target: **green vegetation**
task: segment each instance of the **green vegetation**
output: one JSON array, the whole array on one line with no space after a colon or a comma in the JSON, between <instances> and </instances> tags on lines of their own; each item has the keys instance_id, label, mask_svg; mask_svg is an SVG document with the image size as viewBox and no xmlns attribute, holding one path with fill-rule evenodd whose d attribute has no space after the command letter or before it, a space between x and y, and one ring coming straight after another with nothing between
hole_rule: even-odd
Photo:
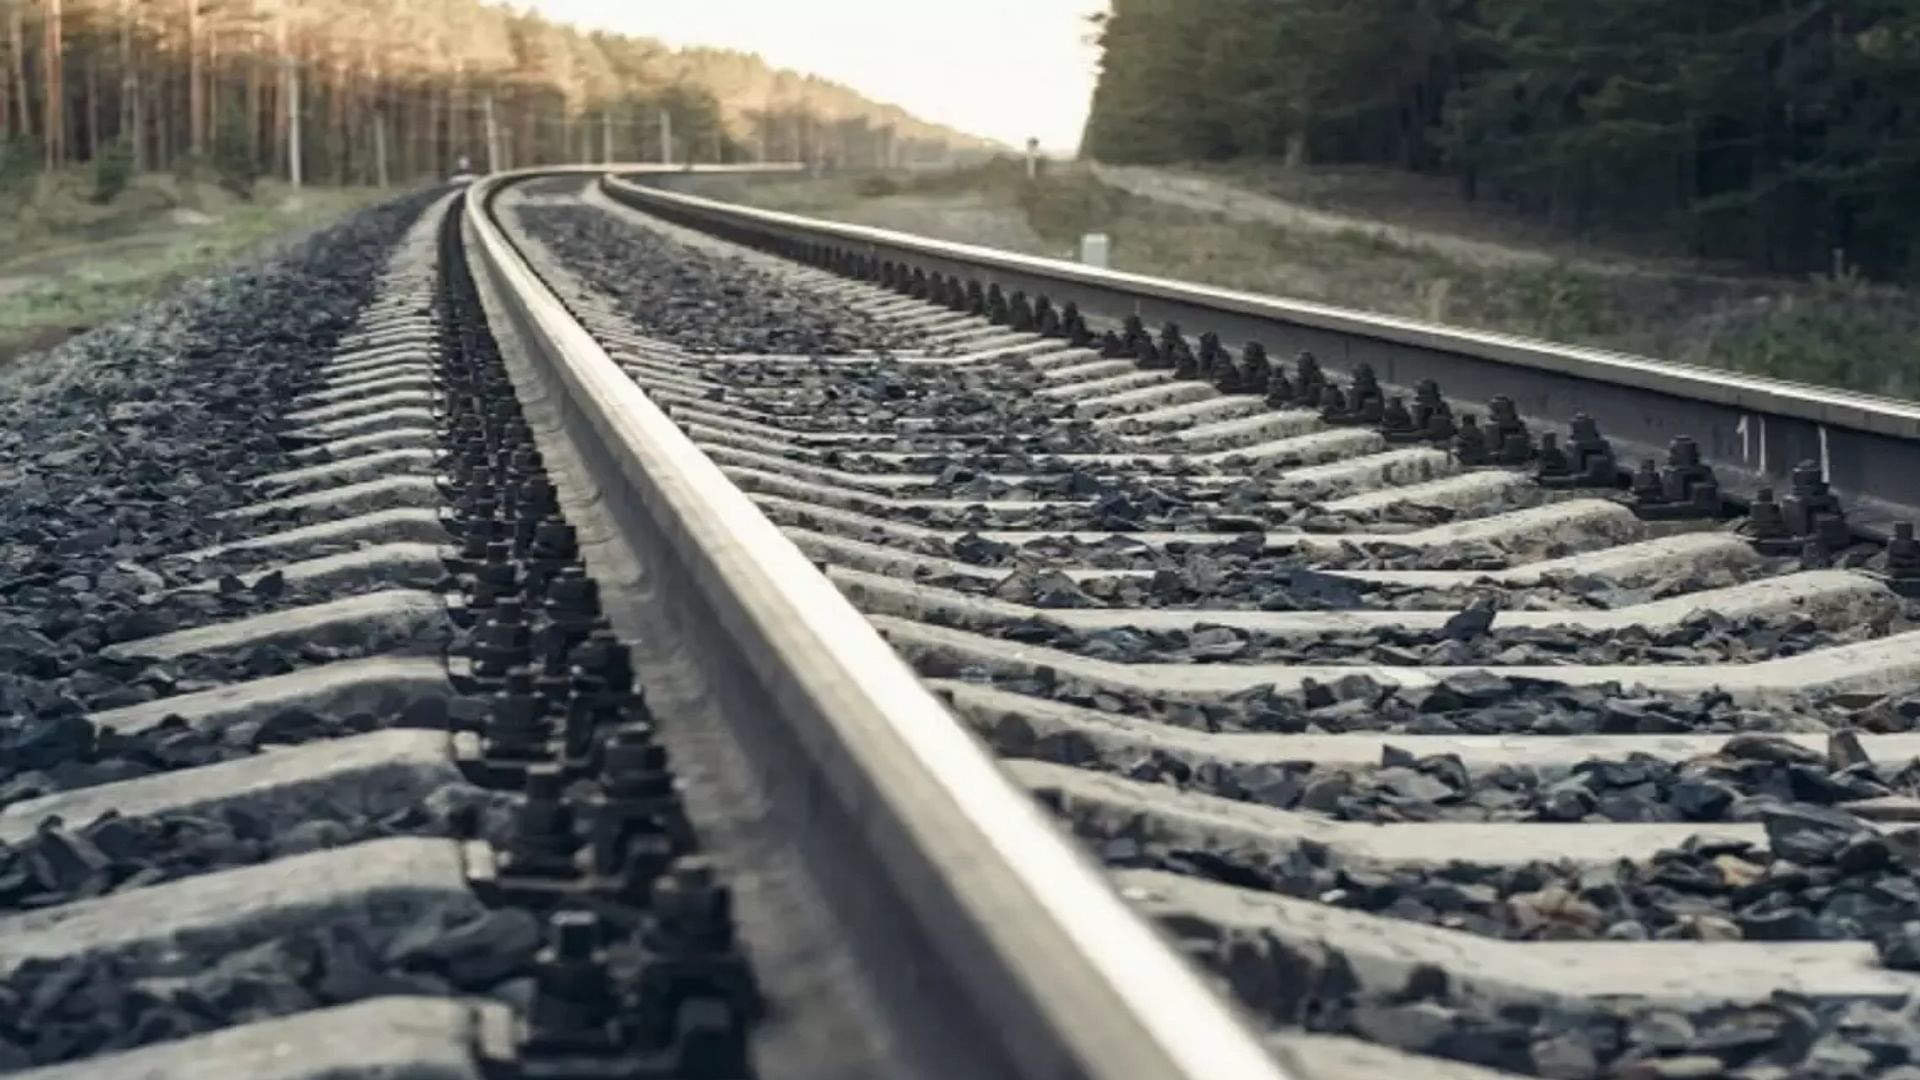
<instances>
[{"instance_id":1,"label":"green vegetation","mask_svg":"<svg viewBox=\"0 0 1920 1080\"><path fill-rule=\"evenodd\" d=\"M97 171L71 170L50 176L34 175L31 194L0 206L0 250L8 256L0 265L0 364L25 351L52 345L73 333L122 316L156 296L282 235L313 229L391 193L369 188L334 188L294 192L278 182L260 183L252 199L244 200L214 184L152 173L132 179L123 193L107 206L94 200L101 183Z\"/></svg>"},{"instance_id":2,"label":"green vegetation","mask_svg":"<svg viewBox=\"0 0 1920 1080\"><path fill-rule=\"evenodd\" d=\"M1920 315L1909 292L1875 287L1851 276L1833 280L1818 280L1810 288L1771 299L1756 317L1731 326L1708 347L1710 356L1734 359L1741 369L1775 377L1913 398L1920 390L1920 372L1915 365L1915 342L1920 340Z\"/></svg>"},{"instance_id":3,"label":"green vegetation","mask_svg":"<svg viewBox=\"0 0 1920 1080\"><path fill-rule=\"evenodd\" d=\"M1909 0L1719 0L1709 4L1661 0L1285 0L1117 0L1101 26L1104 64L1084 145L1102 162L1248 161L1365 164L1454 180L1464 198L1492 201L1571 232L1653 232L1672 253L1735 260L1758 270L1793 274L1831 273L1837 259L1875 279L1907 281L1920 274L1920 111L1910 106L1920 76L1920 6Z\"/></svg>"},{"instance_id":4,"label":"green vegetation","mask_svg":"<svg viewBox=\"0 0 1920 1080\"><path fill-rule=\"evenodd\" d=\"M96 205L105 205L110 203L124 192L132 178L134 165L131 146L124 140L118 140L102 150L93 165L93 176L94 188L92 200Z\"/></svg>"},{"instance_id":5,"label":"green vegetation","mask_svg":"<svg viewBox=\"0 0 1920 1080\"><path fill-rule=\"evenodd\" d=\"M213 161L214 173L221 188L240 199L251 199L258 170L252 146L252 134L245 114L234 108L223 113L213 146Z\"/></svg>"},{"instance_id":6,"label":"green vegetation","mask_svg":"<svg viewBox=\"0 0 1920 1080\"><path fill-rule=\"evenodd\" d=\"M192 173L203 169L238 196L260 175L289 175L297 157L306 185L353 186L384 176L401 183L448 176L462 157L481 168L602 160L744 161L754 158L871 164L933 160L990 146L978 138L925 121L831 81L768 65L758 55L711 48L671 48L657 40L570 27L513 5L472 0L0 0L0 189L9 174L49 161L56 171L129 146L136 171ZM296 147L288 119L295 91L306 120Z\"/></svg>"},{"instance_id":7,"label":"green vegetation","mask_svg":"<svg viewBox=\"0 0 1920 1080\"><path fill-rule=\"evenodd\" d=\"M1035 231L1048 240L1072 246L1086 233L1098 231L1120 216L1127 196L1094 180L1081 171L1047 169L1034 184L1026 182L1022 176L1017 182L1017 200Z\"/></svg>"},{"instance_id":8,"label":"green vegetation","mask_svg":"<svg viewBox=\"0 0 1920 1080\"><path fill-rule=\"evenodd\" d=\"M1877 393L1906 395L1920 389L1914 342L1920 340L1920 307L1907 290L1859 278L1772 279L1594 266L1566 261L1545 265L1480 262L1419 245L1396 242L1377 230L1326 230L1247 222L1127 194L1103 183L1086 167L1058 166L1030 185L1019 162L1004 160L975 168L932 174L889 174L884 185L862 177L724 183L712 193L764 206L1058 257L1072 257L1074 242L1086 231L1105 231L1113 240L1113 268L1391 314Z\"/></svg>"},{"instance_id":9,"label":"green vegetation","mask_svg":"<svg viewBox=\"0 0 1920 1080\"><path fill-rule=\"evenodd\" d=\"M41 170L42 163L37 144L24 136L7 136L0 133L0 204L17 200L31 186Z\"/></svg>"}]
</instances>

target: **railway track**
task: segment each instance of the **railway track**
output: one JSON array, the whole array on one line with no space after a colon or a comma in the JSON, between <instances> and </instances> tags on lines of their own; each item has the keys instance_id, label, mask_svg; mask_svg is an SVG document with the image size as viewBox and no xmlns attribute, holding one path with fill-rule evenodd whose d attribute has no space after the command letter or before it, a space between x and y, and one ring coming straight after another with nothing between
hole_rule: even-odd
<instances>
[{"instance_id":1,"label":"railway track","mask_svg":"<svg viewBox=\"0 0 1920 1080\"><path fill-rule=\"evenodd\" d=\"M5 725L7 794L0 811L0 1068L29 1077L746 1076L745 1029L761 1003L732 937L728 889L690 831L627 650L606 621L465 269L455 195L386 212L386 236L345 236L228 319L268 321L260 340L204 340L185 357L142 356L163 370L110 410L118 429L65 462L27 459L27 477L43 497L75 463L111 477L117 464L161 485L164 470L139 458L145 439L177 440L202 472L180 495L196 512L169 532L145 528L159 493L124 488L97 536L42 536L43 550L9 544L8 614L42 609L38 628L7 626L8 689L27 705ZM168 393L184 404L211 391L247 437L201 438L166 421ZM250 363L262 370L240 387L219 384Z\"/></svg>"},{"instance_id":2,"label":"railway track","mask_svg":"<svg viewBox=\"0 0 1920 1080\"><path fill-rule=\"evenodd\" d=\"M354 250L381 275L333 298L332 316L247 354L272 376L214 390L244 431L223 431L218 488L167 530L121 510L119 541L14 530L0 587L0 650L25 673L0 720L0 1069L24 1076L1194 1076L1901 1077L1920 1075L1920 893L1918 692L1908 456L1918 414L1907 406L1442 332L725 207L662 188L578 174L496 177L416 205ZM107 439L85 464L108 474L138 451Z\"/></svg>"},{"instance_id":3,"label":"railway track","mask_svg":"<svg viewBox=\"0 0 1920 1080\"><path fill-rule=\"evenodd\" d=\"M1271 330L1267 375L1239 340L1112 318L1083 327L1071 268L1042 305L1033 263L727 208L609 181L593 209L681 244L711 244L682 223L815 264L744 255L791 291L880 322L888 353L814 361L795 356L706 355L580 249L578 208L518 209L534 264L621 366L823 571L1035 793L1105 861L1125 894L1228 982L1300 1072L1363 1073L1342 1037L1522 1075L1807 1075L1893 1068L1900 1054L1856 1062L1862 1032L1899 1029L1886 1002L1905 999L1905 861L1878 858L1908 841L1911 671L1911 551L1871 509L1844 526L1827 484L1842 435L1815 435L1828 456L1780 477L1782 498L1760 495L1757 469L1699 467L1716 432L1685 432L1635 492L1640 417L1522 419L1523 374L1500 402L1448 400L1454 426L1484 437L1408 438L1433 417L1389 417L1433 392L1418 366L1326 379L1280 350L1297 326ZM1394 1061L1375 1071L1409 1075L1442 1066ZM964 258L978 258L968 278L940 276ZM627 278L661 256L649 241ZM886 243L917 246L885 266Z\"/></svg>"}]
</instances>

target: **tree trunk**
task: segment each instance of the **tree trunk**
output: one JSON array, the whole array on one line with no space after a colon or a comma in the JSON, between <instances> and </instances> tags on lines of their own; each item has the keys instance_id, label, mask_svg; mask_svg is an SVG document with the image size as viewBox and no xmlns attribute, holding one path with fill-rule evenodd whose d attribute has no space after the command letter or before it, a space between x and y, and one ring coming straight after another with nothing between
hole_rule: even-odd
<instances>
[{"instance_id":1,"label":"tree trunk","mask_svg":"<svg viewBox=\"0 0 1920 1080\"><path fill-rule=\"evenodd\" d=\"M0 144L10 139L14 131L12 116L12 84L10 76L7 71L0 71ZM10 14L15 5L13 0L0 0L4 4L4 8L0 8ZM9 44L9 56L12 48Z\"/></svg>"},{"instance_id":2,"label":"tree trunk","mask_svg":"<svg viewBox=\"0 0 1920 1080\"><path fill-rule=\"evenodd\" d=\"M287 153L289 183L295 190L302 186L304 176L302 136L302 116L300 72L293 56L285 47L285 21L282 25L285 120L287 131Z\"/></svg>"},{"instance_id":3,"label":"tree trunk","mask_svg":"<svg viewBox=\"0 0 1920 1080\"><path fill-rule=\"evenodd\" d=\"M153 118L152 142L156 169L165 170L171 166L176 118L172 93L173 75L163 66L157 65L157 69L149 82L151 103L156 107L148 112Z\"/></svg>"},{"instance_id":4,"label":"tree trunk","mask_svg":"<svg viewBox=\"0 0 1920 1080\"><path fill-rule=\"evenodd\" d=\"M435 128L435 110L438 99L433 90L431 79L423 79L411 93L412 119L408 128L405 144L409 147L406 166L403 171L403 181L413 180L432 173L432 141Z\"/></svg>"},{"instance_id":5,"label":"tree trunk","mask_svg":"<svg viewBox=\"0 0 1920 1080\"><path fill-rule=\"evenodd\" d=\"M441 167L443 149L441 141L443 124L447 127L450 142L452 118L448 110L443 109L443 98L430 74L421 84L419 91L422 96L420 107L424 117L421 135L423 153L419 160L419 172L423 175L445 176L445 171Z\"/></svg>"},{"instance_id":6,"label":"tree trunk","mask_svg":"<svg viewBox=\"0 0 1920 1080\"><path fill-rule=\"evenodd\" d=\"M416 100L406 84L396 79L386 90L386 99L391 103L390 110L393 120L388 133L393 174L403 179L412 175L415 145L412 139L417 130L420 111Z\"/></svg>"},{"instance_id":7,"label":"tree trunk","mask_svg":"<svg viewBox=\"0 0 1920 1080\"><path fill-rule=\"evenodd\" d=\"M268 109L260 56L251 53L245 60L246 70L243 91L244 97L242 112L246 119L250 160L257 169L263 157L263 132L267 125Z\"/></svg>"},{"instance_id":8,"label":"tree trunk","mask_svg":"<svg viewBox=\"0 0 1920 1080\"><path fill-rule=\"evenodd\" d=\"M543 164L535 113L538 99L535 95L532 101L527 100L529 96L523 91L516 94L518 108L518 145L509 161L519 160L528 166Z\"/></svg>"},{"instance_id":9,"label":"tree trunk","mask_svg":"<svg viewBox=\"0 0 1920 1080\"><path fill-rule=\"evenodd\" d=\"M46 170L51 173L65 164L67 153L64 102L64 44L62 36L62 0L46 0L44 19L43 69L45 74L45 91L43 128Z\"/></svg>"},{"instance_id":10,"label":"tree trunk","mask_svg":"<svg viewBox=\"0 0 1920 1080\"><path fill-rule=\"evenodd\" d=\"M471 126L463 109L468 107L469 98L466 92L466 78L463 70L456 68L455 76L447 86L443 104L441 96L434 94L430 83L427 91L433 112L429 129L431 170L438 176L445 176L451 171L450 167L458 157L472 157L473 149L467 141Z\"/></svg>"},{"instance_id":11,"label":"tree trunk","mask_svg":"<svg viewBox=\"0 0 1920 1080\"><path fill-rule=\"evenodd\" d=\"M387 117L384 108L376 109L373 118L375 171L375 181L377 186L384 189L390 185L387 152Z\"/></svg>"},{"instance_id":12,"label":"tree trunk","mask_svg":"<svg viewBox=\"0 0 1920 1080\"><path fill-rule=\"evenodd\" d=\"M133 162L136 172L148 169L150 159L149 146L149 135L146 122L146 112L142 89L136 74L130 74L127 78L129 105L128 136L131 140Z\"/></svg>"},{"instance_id":13,"label":"tree trunk","mask_svg":"<svg viewBox=\"0 0 1920 1080\"><path fill-rule=\"evenodd\" d=\"M501 157L500 138L494 96L489 91L484 97L484 116L487 168L490 173L501 171Z\"/></svg>"},{"instance_id":14,"label":"tree trunk","mask_svg":"<svg viewBox=\"0 0 1920 1080\"><path fill-rule=\"evenodd\" d=\"M188 124L188 152L196 157L203 156L205 148L204 106L202 85L199 0L183 0L186 8L188 66L187 70Z\"/></svg>"},{"instance_id":15,"label":"tree trunk","mask_svg":"<svg viewBox=\"0 0 1920 1080\"><path fill-rule=\"evenodd\" d=\"M332 82L328 93L331 137L334 165L334 184L341 186L347 185L353 160L347 101L348 85L348 63L343 59L336 59L331 66Z\"/></svg>"},{"instance_id":16,"label":"tree trunk","mask_svg":"<svg viewBox=\"0 0 1920 1080\"><path fill-rule=\"evenodd\" d=\"M86 70L87 127L86 149L88 161L98 158L100 144L101 114L98 81L98 72L99 62L97 52L90 50Z\"/></svg>"},{"instance_id":17,"label":"tree trunk","mask_svg":"<svg viewBox=\"0 0 1920 1080\"><path fill-rule=\"evenodd\" d=\"M209 33L203 23L202 29L203 53L201 60L201 99L204 112L201 121L201 128L207 151L211 153L219 135L219 113L221 97L221 58L219 52L220 39L217 33Z\"/></svg>"},{"instance_id":18,"label":"tree trunk","mask_svg":"<svg viewBox=\"0 0 1920 1080\"><path fill-rule=\"evenodd\" d=\"M363 43L360 60L362 67L361 77L350 81L357 89L348 118L349 135L355 146L364 146L365 141L362 137L368 127L377 127L385 121L380 111L386 107L380 99L380 74L373 61L371 43ZM370 183L385 165L378 161L365 161L356 174L361 183ZM384 131L374 131L372 135L377 155L385 151L380 142L384 137Z\"/></svg>"},{"instance_id":19,"label":"tree trunk","mask_svg":"<svg viewBox=\"0 0 1920 1080\"><path fill-rule=\"evenodd\" d=\"M33 133L32 113L27 82L22 9L24 0L11 0L8 13L9 43L13 97L19 118L17 134L31 138Z\"/></svg>"},{"instance_id":20,"label":"tree trunk","mask_svg":"<svg viewBox=\"0 0 1920 1080\"><path fill-rule=\"evenodd\" d=\"M133 47L133 0L121 0L120 11L121 24L119 45L121 74L120 126L119 137L130 140L130 147L133 164L136 171L144 169L146 156L140 121L141 117L140 87Z\"/></svg>"}]
</instances>

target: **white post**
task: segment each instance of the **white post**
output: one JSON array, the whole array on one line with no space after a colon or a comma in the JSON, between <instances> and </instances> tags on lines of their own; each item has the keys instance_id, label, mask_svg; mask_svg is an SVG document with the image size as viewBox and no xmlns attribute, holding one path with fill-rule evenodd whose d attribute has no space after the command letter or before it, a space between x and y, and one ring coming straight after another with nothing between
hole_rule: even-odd
<instances>
[{"instance_id":1,"label":"white post","mask_svg":"<svg viewBox=\"0 0 1920 1080\"><path fill-rule=\"evenodd\" d=\"M1110 265L1110 237L1103 233L1089 233L1083 235L1080 245L1079 260L1083 264L1104 269Z\"/></svg>"},{"instance_id":2,"label":"white post","mask_svg":"<svg viewBox=\"0 0 1920 1080\"><path fill-rule=\"evenodd\" d=\"M1039 156L1039 144L1037 138L1029 138L1026 143L1026 173L1028 181L1034 181L1037 177Z\"/></svg>"},{"instance_id":3,"label":"white post","mask_svg":"<svg viewBox=\"0 0 1920 1080\"><path fill-rule=\"evenodd\" d=\"M667 165L673 164L673 148L672 121L670 112L664 108L659 110L659 118L661 137L661 163Z\"/></svg>"}]
</instances>

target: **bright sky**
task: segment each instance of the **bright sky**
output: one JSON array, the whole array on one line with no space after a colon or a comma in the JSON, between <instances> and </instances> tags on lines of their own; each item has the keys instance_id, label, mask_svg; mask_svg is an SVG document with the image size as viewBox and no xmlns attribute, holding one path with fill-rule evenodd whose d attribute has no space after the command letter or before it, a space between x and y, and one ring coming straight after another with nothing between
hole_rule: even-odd
<instances>
[{"instance_id":1,"label":"bright sky","mask_svg":"<svg viewBox=\"0 0 1920 1080\"><path fill-rule=\"evenodd\" d=\"M531 0L532 6L556 21L658 38L674 45L708 45L758 53L770 63L839 81L875 99L900 105L922 118L1019 146L1031 135L1052 151L1077 150L1095 81L1097 56L1085 16L1108 8L1108 0Z\"/></svg>"}]
</instances>

